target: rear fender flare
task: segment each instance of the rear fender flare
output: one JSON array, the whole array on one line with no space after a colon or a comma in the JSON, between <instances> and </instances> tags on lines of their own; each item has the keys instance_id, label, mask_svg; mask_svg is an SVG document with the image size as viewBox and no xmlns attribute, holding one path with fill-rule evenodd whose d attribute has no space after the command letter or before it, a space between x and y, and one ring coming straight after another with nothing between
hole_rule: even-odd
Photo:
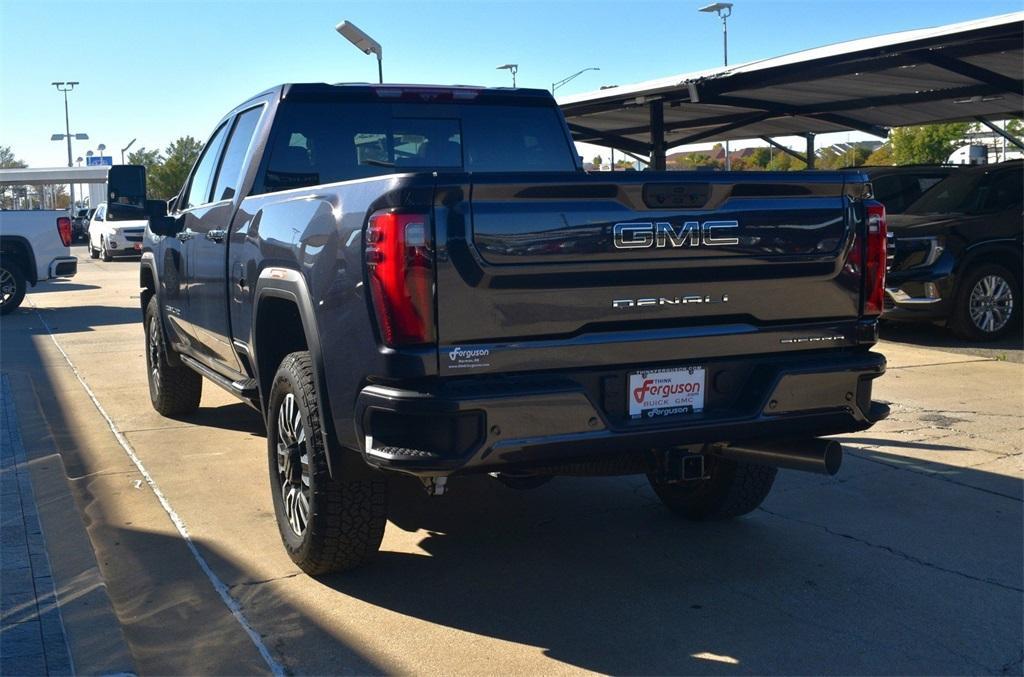
<instances>
[{"instance_id":1,"label":"rear fender flare","mask_svg":"<svg viewBox=\"0 0 1024 677\"><path fill-rule=\"evenodd\" d=\"M3 235L0 239L0 251L8 251L20 258L24 259L24 272L27 282L33 286L37 285L38 279L37 263L34 251L30 242L24 237L16 235Z\"/></svg>"},{"instance_id":2,"label":"rear fender flare","mask_svg":"<svg viewBox=\"0 0 1024 677\"><path fill-rule=\"evenodd\" d=\"M318 329L313 302L304 277L295 270L277 267L269 267L262 270L255 285L249 349L252 367L258 383L263 413L268 417L269 392L264 392L264 380L259 371L260 359L256 342L260 303L269 298L280 298L294 303L298 310L307 345L314 367L314 374L317 390L317 403L320 416L324 447L328 450L327 457L328 469L332 476L338 460L333 458L337 445L331 442L335 438Z\"/></svg>"}]
</instances>

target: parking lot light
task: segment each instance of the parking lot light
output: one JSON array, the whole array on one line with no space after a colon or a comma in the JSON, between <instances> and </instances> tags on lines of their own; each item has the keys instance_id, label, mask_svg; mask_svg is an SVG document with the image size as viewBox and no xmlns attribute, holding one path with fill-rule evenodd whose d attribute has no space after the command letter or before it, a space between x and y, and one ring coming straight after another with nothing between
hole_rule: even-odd
<instances>
[{"instance_id":1,"label":"parking lot light","mask_svg":"<svg viewBox=\"0 0 1024 677\"><path fill-rule=\"evenodd\" d=\"M518 64L509 63L497 67L496 69L501 70L509 70L512 76L512 85L514 89L516 86L516 77L518 70Z\"/></svg>"},{"instance_id":2,"label":"parking lot light","mask_svg":"<svg viewBox=\"0 0 1024 677\"><path fill-rule=\"evenodd\" d=\"M347 21L343 21L335 26L336 31L344 37L355 46L366 54L375 54L378 62L378 67L379 83L383 84L382 65L382 49L381 45L352 23Z\"/></svg>"}]
</instances>

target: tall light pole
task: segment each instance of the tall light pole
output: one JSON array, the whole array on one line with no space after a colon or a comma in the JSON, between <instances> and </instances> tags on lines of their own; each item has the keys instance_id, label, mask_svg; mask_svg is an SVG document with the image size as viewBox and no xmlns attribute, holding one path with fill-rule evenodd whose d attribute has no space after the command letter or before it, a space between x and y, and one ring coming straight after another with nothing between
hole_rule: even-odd
<instances>
[{"instance_id":1,"label":"tall light pole","mask_svg":"<svg viewBox=\"0 0 1024 677\"><path fill-rule=\"evenodd\" d=\"M554 94L555 90L571 81L582 74L589 71L599 71L600 67L587 67L563 79L552 84L551 89L552 94Z\"/></svg>"},{"instance_id":2,"label":"tall light pole","mask_svg":"<svg viewBox=\"0 0 1024 677\"><path fill-rule=\"evenodd\" d=\"M351 43L366 54L375 54L378 62L378 69L379 83L383 84L382 63L382 48L380 44L350 22L343 21L335 26L336 31Z\"/></svg>"},{"instance_id":3,"label":"tall light pole","mask_svg":"<svg viewBox=\"0 0 1024 677\"><path fill-rule=\"evenodd\" d=\"M66 130L64 136L67 142L67 151L68 167L73 167L72 154L72 146L71 142L72 138L70 131L68 101L67 93L75 88L80 83L76 81L61 81L51 83L59 91L63 93L65 106L65 112ZM70 201L71 209L74 210L74 183L70 184ZM88 138L83 134L76 134L76 138ZM50 140L56 140L57 135L53 135Z\"/></svg>"},{"instance_id":4,"label":"tall light pole","mask_svg":"<svg viewBox=\"0 0 1024 677\"><path fill-rule=\"evenodd\" d=\"M137 139L133 138L126 146L121 149L121 165L125 164L125 160L124 155L126 151L130 149Z\"/></svg>"},{"instance_id":5,"label":"tall light pole","mask_svg":"<svg viewBox=\"0 0 1024 677\"><path fill-rule=\"evenodd\" d=\"M496 69L501 70L509 70L511 74L512 78L512 85L514 89L516 86L516 77L518 70L518 64L509 63L497 67Z\"/></svg>"},{"instance_id":6,"label":"tall light pole","mask_svg":"<svg viewBox=\"0 0 1024 677\"><path fill-rule=\"evenodd\" d=\"M727 2L716 2L699 9L700 12L715 13L721 18L723 29L723 64L728 67L728 45L727 22L728 17L731 16L733 3ZM731 162L729 140L725 141L725 167L726 171L731 170Z\"/></svg>"}]
</instances>

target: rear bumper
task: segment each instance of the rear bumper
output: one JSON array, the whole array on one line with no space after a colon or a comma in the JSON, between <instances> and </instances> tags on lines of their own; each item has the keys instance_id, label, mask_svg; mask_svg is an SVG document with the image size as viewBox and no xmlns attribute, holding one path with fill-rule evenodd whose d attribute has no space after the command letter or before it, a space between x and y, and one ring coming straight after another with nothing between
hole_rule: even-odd
<instances>
[{"instance_id":1,"label":"rear bumper","mask_svg":"<svg viewBox=\"0 0 1024 677\"><path fill-rule=\"evenodd\" d=\"M49 265L48 272L48 278L66 278L75 276L77 273L77 267L78 261L76 257L59 257L52 260Z\"/></svg>"},{"instance_id":2,"label":"rear bumper","mask_svg":"<svg viewBox=\"0 0 1024 677\"><path fill-rule=\"evenodd\" d=\"M367 386L359 394L355 413L363 457L370 466L422 476L532 468L601 459L685 445L755 439L810 437L864 430L888 414L888 407L871 401L871 381L885 372L885 357L874 352L825 352L745 360L705 361L709 396L703 412L652 421L628 419L622 412L626 401L624 371L612 371L540 374L507 378L489 377L440 382L434 387L411 389L380 385Z\"/></svg>"},{"instance_id":3,"label":"rear bumper","mask_svg":"<svg viewBox=\"0 0 1024 677\"><path fill-rule=\"evenodd\" d=\"M887 274L884 319L896 321L915 320L928 321L946 319L950 313L955 290L955 277L952 271L952 257L942 257L934 265L916 267L901 271L892 271Z\"/></svg>"}]
</instances>

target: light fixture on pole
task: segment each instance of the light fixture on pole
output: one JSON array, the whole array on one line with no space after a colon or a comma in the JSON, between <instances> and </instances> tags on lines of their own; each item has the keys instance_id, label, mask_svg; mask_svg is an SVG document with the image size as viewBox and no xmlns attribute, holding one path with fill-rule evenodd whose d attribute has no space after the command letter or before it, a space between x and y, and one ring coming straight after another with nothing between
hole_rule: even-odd
<instances>
[{"instance_id":1,"label":"light fixture on pole","mask_svg":"<svg viewBox=\"0 0 1024 677\"><path fill-rule=\"evenodd\" d=\"M553 95L556 89L566 84L587 71L599 71L600 67L587 67L563 79L552 84L551 89Z\"/></svg>"},{"instance_id":2,"label":"light fixture on pole","mask_svg":"<svg viewBox=\"0 0 1024 677\"><path fill-rule=\"evenodd\" d=\"M728 47L727 20L732 12L733 3L727 2L715 2L699 9L700 12L715 13L721 18L723 27L723 61L725 66L728 66ZM725 143L725 168L727 171L731 169L731 160L728 139Z\"/></svg>"},{"instance_id":3,"label":"light fixture on pole","mask_svg":"<svg viewBox=\"0 0 1024 677\"><path fill-rule=\"evenodd\" d=\"M125 164L125 160L124 155L126 151L130 149L137 139L138 138L133 138L126 146L121 149L121 165Z\"/></svg>"},{"instance_id":4,"label":"light fixture on pole","mask_svg":"<svg viewBox=\"0 0 1024 677\"><path fill-rule=\"evenodd\" d=\"M99 155L101 159L101 165L102 163L102 159L104 156L103 152L106 148L105 144L100 144L98 145Z\"/></svg>"},{"instance_id":5,"label":"light fixture on pole","mask_svg":"<svg viewBox=\"0 0 1024 677\"><path fill-rule=\"evenodd\" d=\"M366 54L375 54L378 62L378 67L379 83L383 83L382 64L382 48L380 44L350 22L343 21L336 25L336 31L351 43Z\"/></svg>"},{"instance_id":6,"label":"light fixture on pole","mask_svg":"<svg viewBox=\"0 0 1024 677\"><path fill-rule=\"evenodd\" d=\"M497 67L496 69L501 70L509 70L511 74L512 78L512 85L514 89L516 86L516 77L518 70L518 64L509 63Z\"/></svg>"}]
</instances>

